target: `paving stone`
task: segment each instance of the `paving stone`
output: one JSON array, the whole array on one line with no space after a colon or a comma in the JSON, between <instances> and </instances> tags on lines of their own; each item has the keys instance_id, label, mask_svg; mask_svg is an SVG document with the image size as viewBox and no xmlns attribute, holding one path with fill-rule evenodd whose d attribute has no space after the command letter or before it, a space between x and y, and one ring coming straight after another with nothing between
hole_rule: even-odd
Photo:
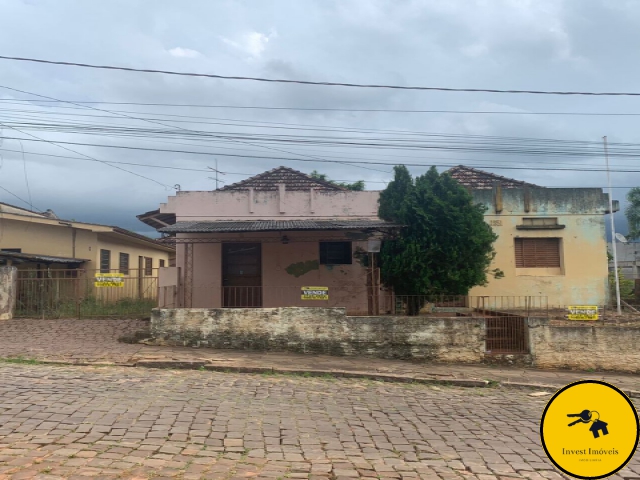
<instances>
[{"instance_id":1,"label":"paving stone","mask_svg":"<svg viewBox=\"0 0 640 480\"><path fill-rule=\"evenodd\" d=\"M490 478L559 478L538 443L538 424L545 400L528 396L526 390L474 388L383 383L350 378L334 379L268 376L207 371L180 371L38 365L0 364L0 479L12 475L22 478L51 477L133 478L146 472L155 472L156 478L181 476L186 480L198 478L325 478L463 478L483 480ZM125 344L114 346L106 342L104 357L154 352L165 356L162 349ZM79 331L96 353L107 328L98 326L99 333ZM625 470L629 477L640 473L640 461L633 458ZM52 342L68 352L76 348L55 338ZM0 352L4 344L3 333L11 330L0 322ZM200 349L184 349L190 355L203 355ZM361 362L361 360L336 358L334 362ZM111 324L112 336L119 330ZM407 369L425 367L407 365Z\"/></svg>"}]
</instances>

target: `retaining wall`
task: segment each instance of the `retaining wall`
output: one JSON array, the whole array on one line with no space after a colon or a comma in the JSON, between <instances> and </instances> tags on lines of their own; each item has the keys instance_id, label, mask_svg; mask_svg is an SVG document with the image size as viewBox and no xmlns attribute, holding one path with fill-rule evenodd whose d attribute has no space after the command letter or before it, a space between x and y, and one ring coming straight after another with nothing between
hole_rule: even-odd
<instances>
[{"instance_id":1,"label":"retaining wall","mask_svg":"<svg viewBox=\"0 0 640 480\"><path fill-rule=\"evenodd\" d=\"M529 333L533 365L538 368L566 368L584 370L607 370L634 373L640 373L640 326L611 325L589 322L578 322L568 325L550 325L547 320L539 320L529 319Z\"/></svg>"},{"instance_id":2,"label":"retaining wall","mask_svg":"<svg viewBox=\"0 0 640 480\"><path fill-rule=\"evenodd\" d=\"M486 326L484 318L462 317L359 317L347 316L344 308L292 308L163 309L154 309L151 319L151 333L156 345L205 347L223 349L246 349L334 355L368 355L378 357L458 363L498 363L548 369L608 370L640 374L640 327L579 322L556 325L545 319L528 318L529 355L485 355Z\"/></svg>"},{"instance_id":3,"label":"retaining wall","mask_svg":"<svg viewBox=\"0 0 640 480\"><path fill-rule=\"evenodd\" d=\"M376 317L347 317L344 308L291 308L235 309L157 309L153 311L151 322L152 335L157 344L219 348L266 350L338 355L368 355L385 358L420 359L435 361L474 363L481 362L484 356L485 332L484 318Z\"/></svg>"}]
</instances>

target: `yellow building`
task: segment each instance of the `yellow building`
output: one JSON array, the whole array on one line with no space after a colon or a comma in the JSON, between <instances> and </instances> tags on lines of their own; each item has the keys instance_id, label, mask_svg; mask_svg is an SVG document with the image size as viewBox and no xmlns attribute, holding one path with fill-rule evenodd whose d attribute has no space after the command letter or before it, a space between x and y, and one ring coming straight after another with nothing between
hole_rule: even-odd
<instances>
[{"instance_id":1,"label":"yellow building","mask_svg":"<svg viewBox=\"0 0 640 480\"><path fill-rule=\"evenodd\" d=\"M60 219L51 211L41 213L0 202L0 265L14 265L20 270L37 270L83 269L122 273L128 276L131 271L138 270L145 275L151 276L154 269L169 266L175 256L173 247L161 244L152 239L118 227L65 220Z\"/></svg>"},{"instance_id":2,"label":"yellow building","mask_svg":"<svg viewBox=\"0 0 640 480\"><path fill-rule=\"evenodd\" d=\"M488 285L471 289L470 295L500 297L547 297L549 307L564 307L570 305L604 305L608 299L607 247L605 229L605 215L609 213L608 195L598 188L545 188L460 165L449 170L449 174L471 192L475 202L486 206L485 218L499 238L494 245L496 253L491 269L500 269L504 274L503 278L490 278ZM619 210L618 201L614 201L614 212Z\"/></svg>"}]
</instances>

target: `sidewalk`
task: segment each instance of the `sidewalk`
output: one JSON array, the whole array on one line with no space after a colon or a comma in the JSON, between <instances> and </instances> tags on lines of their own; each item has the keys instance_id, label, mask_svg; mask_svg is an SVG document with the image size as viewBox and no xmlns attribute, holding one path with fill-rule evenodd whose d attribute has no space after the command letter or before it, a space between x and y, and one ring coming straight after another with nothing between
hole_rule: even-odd
<instances>
[{"instance_id":1,"label":"sidewalk","mask_svg":"<svg viewBox=\"0 0 640 480\"><path fill-rule=\"evenodd\" d=\"M424 363L363 357L341 357L285 353L147 346L117 342L119 337L144 329L148 323L137 320L72 319L58 320L14 319L0 322L0 357L31 359L44 362L78 364L110 364L162 368L199 368L260 373L290 373L343 376L363 376L391 381L443 381L469 386L485 386L487 381L500 383L505 386L537 387L551 391L581 379L596 379L606 381L640 398L640 376L636 375L600 372L549 371L512 367L430 363Z\"/></svg>"}]
</instances>

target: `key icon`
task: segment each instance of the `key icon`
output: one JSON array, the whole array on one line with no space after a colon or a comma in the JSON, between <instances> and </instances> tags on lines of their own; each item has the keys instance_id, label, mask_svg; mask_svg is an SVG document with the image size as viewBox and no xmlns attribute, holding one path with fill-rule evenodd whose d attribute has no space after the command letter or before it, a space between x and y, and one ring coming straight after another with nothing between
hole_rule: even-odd
<instances>
[{"instance_id":1,"label":"key icon","mask_svg":"<svg viewBox=\"0 0 640 480\"><path fill-rule=\"evenodd\" d=\"M569 428L570 427L579 423L593 423L589 429L592 433L594 438L598 438L602 435L608 435L608 424L600 419L600 415L597 411L583 410L582 412L575 414L567 414L567 417L576 417L578 419L568 424Z\"/></svg>"},{"instance_id":2,"label":"key icon","mask_svg":"<svg viewBox=\"0 0 640 480\"><path fill-rule=\"evenodd\" d=\"M567 414L567 417L578 417L578 419L567 425L569 426L569 427L577 424L578 423L588 423L591 421L591 417L592 417L591 411L587 410L583 410L583 411L577 414Z\"/></svg>"}]
</instances>

